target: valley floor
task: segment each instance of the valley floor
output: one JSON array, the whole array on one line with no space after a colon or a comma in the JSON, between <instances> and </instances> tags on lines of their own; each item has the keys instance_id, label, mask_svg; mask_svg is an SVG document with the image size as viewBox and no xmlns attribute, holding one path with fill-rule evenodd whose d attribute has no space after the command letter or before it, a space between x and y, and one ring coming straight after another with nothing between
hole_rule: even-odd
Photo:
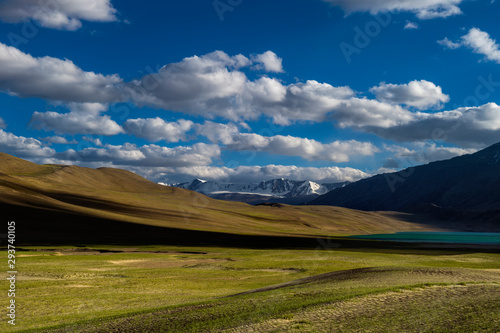
<instances>
[{"instance_id":1,"label":"valley floor","mask_svg":"<svg viewBox=\"0 0 500 333\"><path fill-rule=\"evenodd\" d=\"M327 243L318 243L317 249L251 249L203 247L157 246L96 246L24 247L18 253L18 276L17 287L18 321L14 328L5 321L0 324L1 332L298 332L392 332L498 332L500 328L500 254L491 252L413 249L343 249L330 247Z\"/></svg>"}]
</instances>

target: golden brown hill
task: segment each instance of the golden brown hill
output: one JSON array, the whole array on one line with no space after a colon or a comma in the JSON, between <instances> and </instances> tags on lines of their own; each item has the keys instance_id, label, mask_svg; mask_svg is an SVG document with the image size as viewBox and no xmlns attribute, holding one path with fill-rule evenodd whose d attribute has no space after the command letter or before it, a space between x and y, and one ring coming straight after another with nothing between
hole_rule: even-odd
<instances>
[{"instance_id":1,"label":"golden brown hill","mask_svg":"<svg viewBox=\"0 0 500 333\"><path fill-rule=\"evenodd\" d=\"M24 174L26 175L30 174L34 174L43 172L48 169L50 169L50 167L43 166L15 157L11 155L0 152L0 173L10 175L14 175L18 174L20 175Z\"/></svg>"},{"instance_id":2,"label":"golden brown hill","mask_svg":"<svg viewBox=\"0 0 500 333\"><path fill-rule=\"evenodd\" d=\"M334 207L310 206L251 206L247 204L215 200L198 193L187 190L158 185L128 171L110 168L93 169L74 166L50 165L39 165L5 154L0 154L0 208L12 216L6 216L7 220L17 220L21 214L25 226L30 226L29 231L38 230L47 232L51 230L60 235L80 232L78 228L73 228L78 222L89 228L93 228L97 225L108 230L112 223L116 233L125 232L122 226L130 227L130 223L153 227L181 229L245 235L261 235L306 237L410 231L437 230L428 223L407 222L413 217L408 214L366 212Z\"/></svg>"}]
</instances>

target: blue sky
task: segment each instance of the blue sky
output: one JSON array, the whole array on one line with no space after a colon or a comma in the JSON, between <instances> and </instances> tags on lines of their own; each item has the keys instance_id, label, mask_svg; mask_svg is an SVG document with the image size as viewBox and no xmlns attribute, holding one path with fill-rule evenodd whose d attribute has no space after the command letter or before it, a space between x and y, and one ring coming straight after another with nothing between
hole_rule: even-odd
<instances>
[{"instance_id":1,"label":"blue sky","mask_svg":"<svg viewBox=\"0 0 500 333\"><path fill-rule=\"evenodd\" d=\"M197 177L226 182L258 181L281 177L322 182L352 181L378 173L470 153L500 141L500 54L499 3L489 0L434 0L422 1L380 0L210 1L158 1L150 2L95 0L2 0L0 6L0 151L41 163L73 164L90 167L118 167L133 171L154 181L176 183Z\"/></svg>"}]
</instances>

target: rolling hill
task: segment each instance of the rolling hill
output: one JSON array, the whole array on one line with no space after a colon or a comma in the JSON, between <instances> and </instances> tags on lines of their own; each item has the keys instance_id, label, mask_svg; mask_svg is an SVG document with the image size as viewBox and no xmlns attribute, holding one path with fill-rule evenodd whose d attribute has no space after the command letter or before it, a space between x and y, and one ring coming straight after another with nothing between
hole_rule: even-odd
<instances>
[{"instance_id":1,"label":"rolling hill","mask_svg":"<svg viewBox=\"0 0 500 333\"><path fill-rule=\"evenodd\" d=\"M411 168L395 173L377 175L334 190L313 200L308 204L338 206L369 211L423 211L437 213L444 215L461 215L466 218L471 214L479 218L499 221L500 203L500 142L476 153L453 158L448 160L435 162Z\"/></svg>"},{"instance_id":2,"label":"rolling hill","mask_svg":"<svg viewBox=\"0 0 500 333\"><path fill-rule=\"evenodd\" d=\"M371 213L335 207L273 205L251 206L247 204L216 200L195 192L183 189L158 185L128 171L108 168L91 169L75 166L53 165L39 165L5 154L0 154L0 205L5 219L17 221L18 241L26 243L53 243L78 242L100 244L110 242L169 243L190 242L198 244L227 240L242 242L279 243L278 237L314 238L337 235L364 234L403 231L443 230L438 222L410 214L394 213ZM444 229L461 228L455 225Z\"/></svg>"}]
</instances>

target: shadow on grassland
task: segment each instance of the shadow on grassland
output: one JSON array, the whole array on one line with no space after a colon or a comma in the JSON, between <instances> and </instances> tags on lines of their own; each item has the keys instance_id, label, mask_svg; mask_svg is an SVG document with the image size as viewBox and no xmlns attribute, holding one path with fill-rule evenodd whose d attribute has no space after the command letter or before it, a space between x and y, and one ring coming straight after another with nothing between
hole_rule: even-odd
<instances>
[{"instance_id":1,"label":"shadow on grassland","mask_svg":"<svg viewBox=\"0 0 500 333\"><path fill-rule=\"evenodd\" d=\"M347 239L340 237L295 237L277 236L243 235L152 226L75 214L71 212L58 211L41 208L34 208L22 206L0 204L0 210L5 218L16 221L16 245L73 245L77 244L94 245L110 244L123 245L162 245L208 247L224 247L262 249L285 249L302 248L326 250L331 249L361 249L365 248L382 249L423 249L422 244ZM458 245L449 245L446 250L462 250L471 251L475 248L464 248ZM480 247L482 252L487 251L499 252L499 249L484 247ZM433 246L423 246L428 249Z\"/></svg>"}]
</instances>

